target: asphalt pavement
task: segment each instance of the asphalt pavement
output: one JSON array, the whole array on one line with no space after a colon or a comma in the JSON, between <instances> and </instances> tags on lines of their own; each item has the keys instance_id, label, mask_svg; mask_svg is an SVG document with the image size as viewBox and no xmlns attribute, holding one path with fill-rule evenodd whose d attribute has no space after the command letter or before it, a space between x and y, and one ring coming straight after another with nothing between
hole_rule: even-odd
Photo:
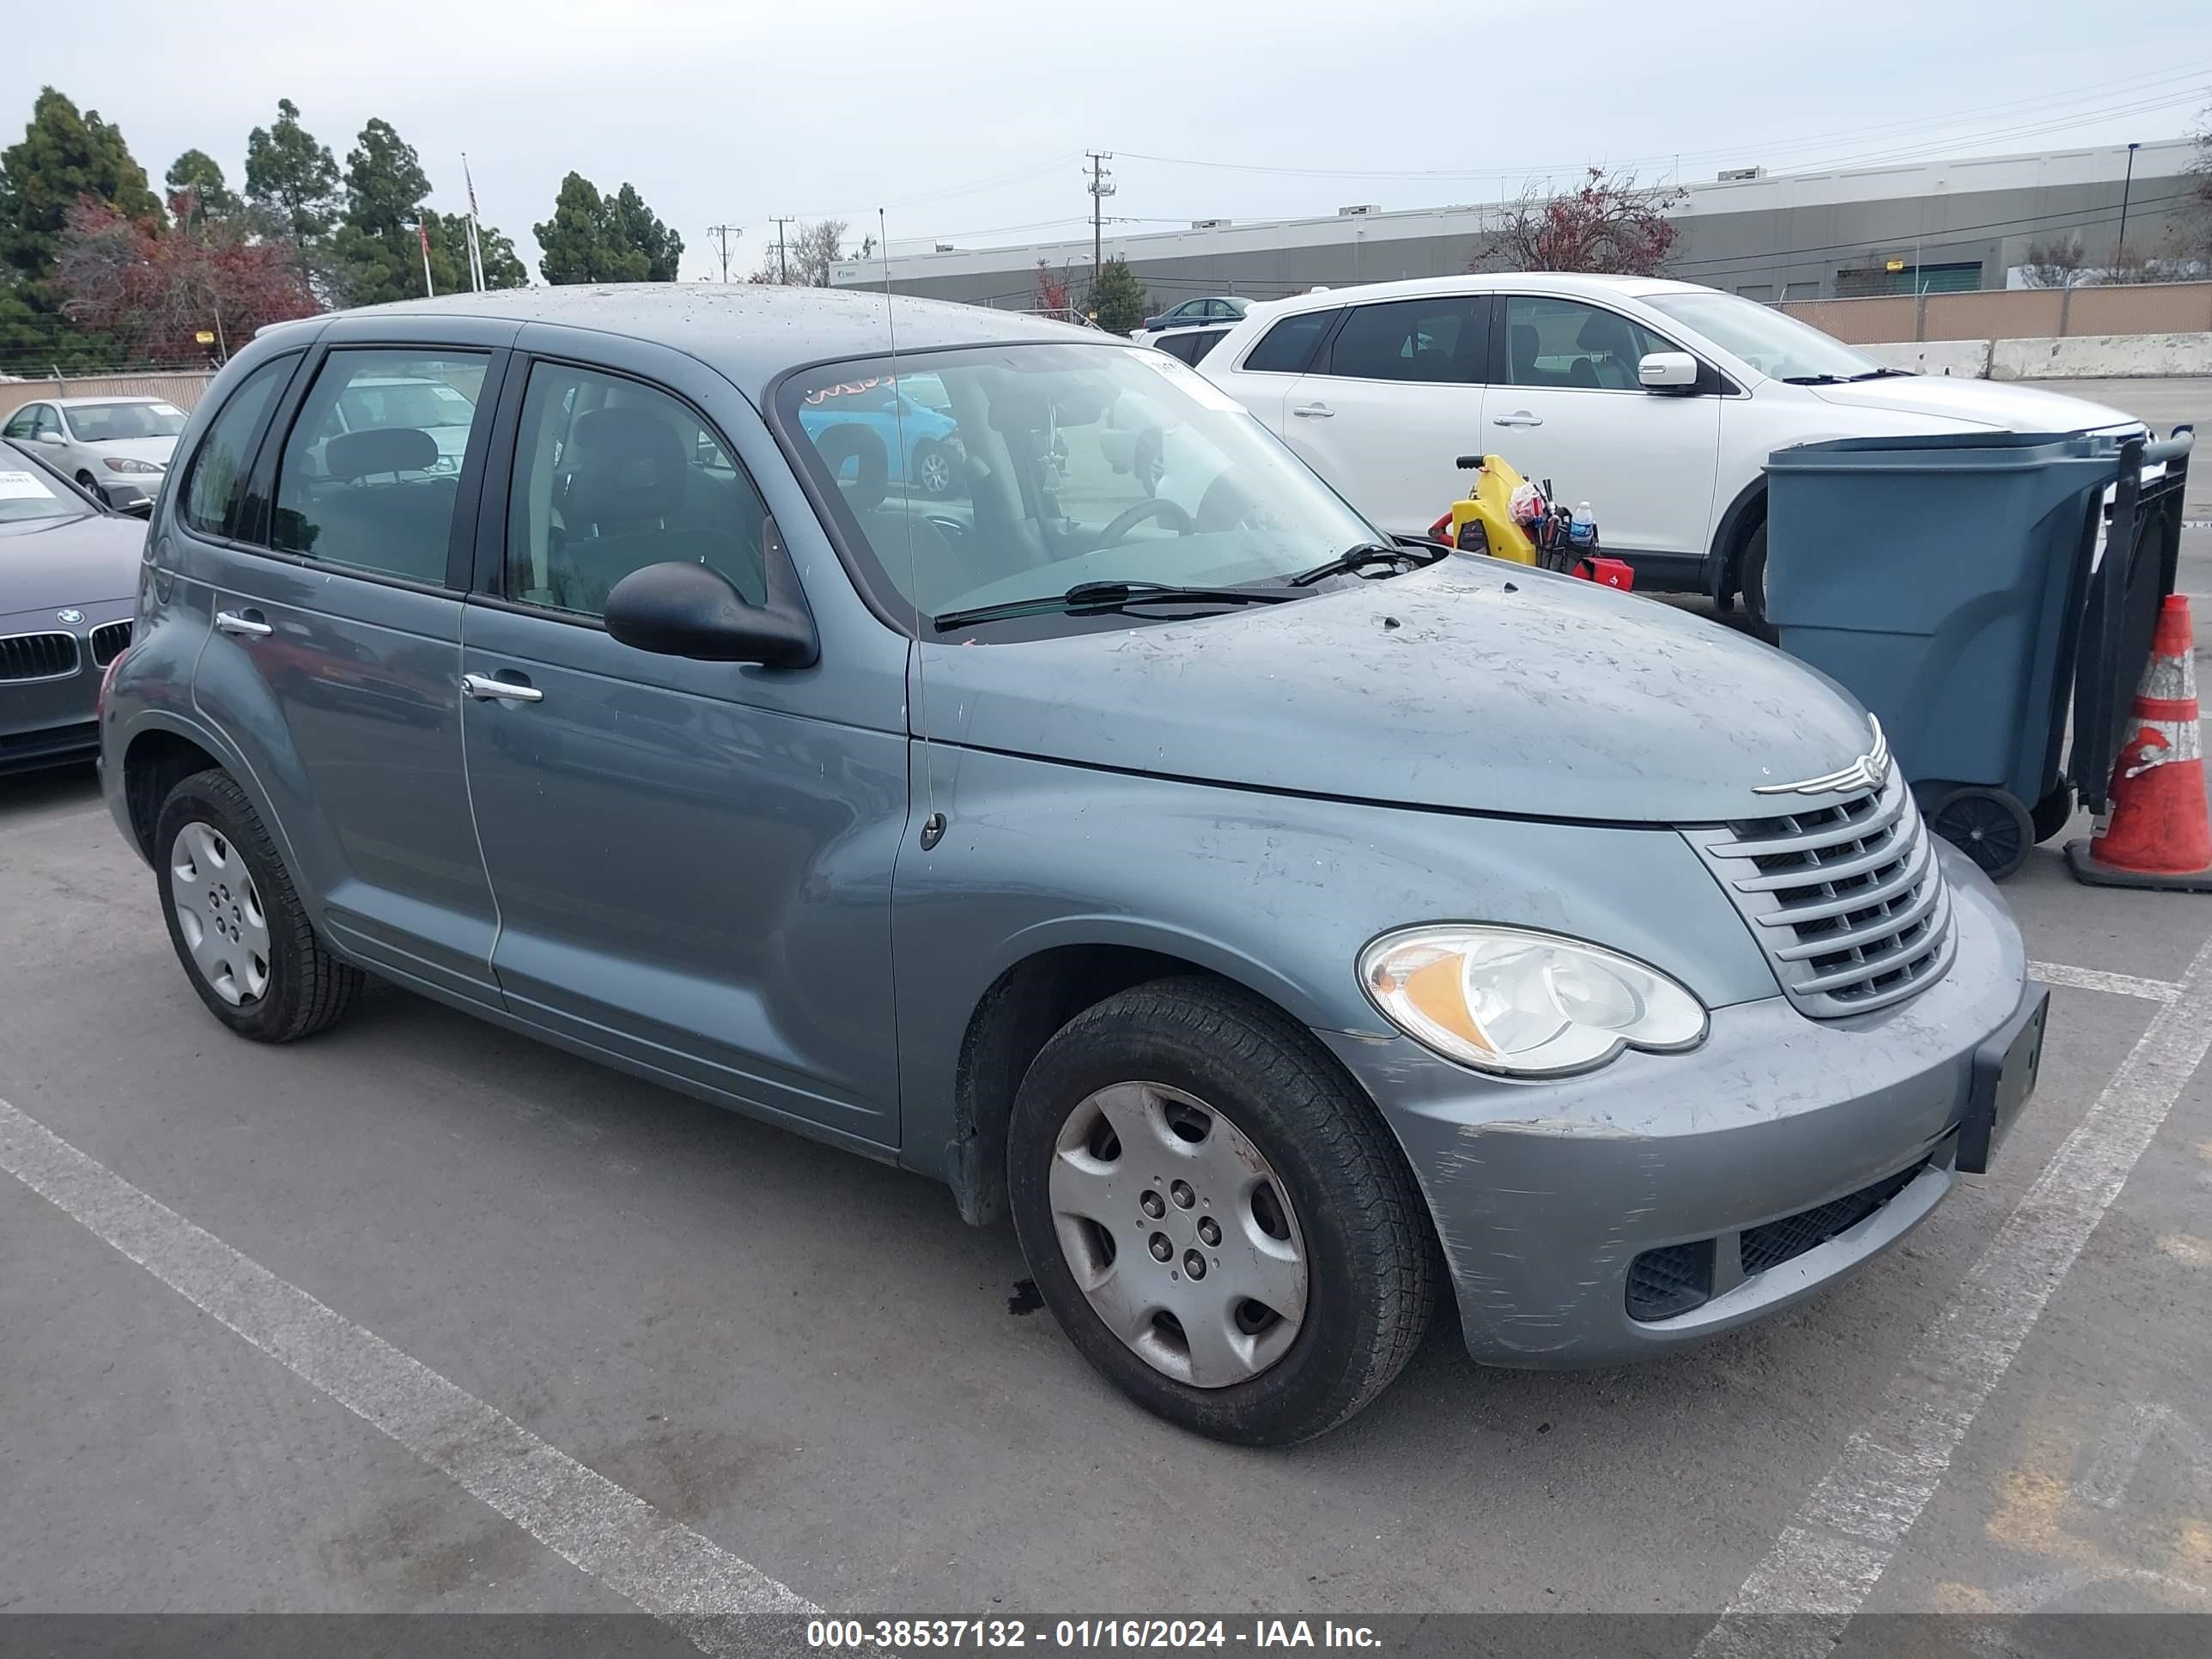
<instances>
[{"instance_id":1,"label":"asphalt pavement","mask_svg":"<svg viewBox=\"0 0 2212 1659\"><path fill-rule=\"evenodd\" d=\"M1018 1291L1026 1273L1010 1230L966 1228L940 1187L603 1071L388 988L341 1030L284 1049L234 1040L198 1006L169 950L148 870L113 832L88 774L0 781L0 1612L659 1612L810 1607L855 1614L1578 1613L1681 1614L1673 1651L1739 1652L1759 1613L1808 1606L1871 1613L2212 1609L2212 900L2080 888L2047 848L2008 889L2031 948L2057 988L2041 1087L1990 1176L1970 1181L1901 1249L1809 1305L1695 1351L1630 1370L1554 1375L1478 1370L1443 1323L1395 1388L1344 1431L1290 1452L1234 1451L1171 1431L1112 1394ZM2212 597L2212 532L2193 531L2182 586ZM2106 395L2146 413L2171 391L2130 382Z\"/></svg>"}]
</instances>

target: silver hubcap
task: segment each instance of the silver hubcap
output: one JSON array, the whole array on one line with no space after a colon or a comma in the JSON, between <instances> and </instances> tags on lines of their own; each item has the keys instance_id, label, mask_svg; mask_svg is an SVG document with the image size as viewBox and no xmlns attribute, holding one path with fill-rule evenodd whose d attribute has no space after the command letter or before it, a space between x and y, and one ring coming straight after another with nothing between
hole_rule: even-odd
<instances>
[{"instance_id":1,"label":"silver hubcap","mask_svg":"<svg viewBox=\"0 0 2212 1659\"><path fill-rule=\"evenodd\" d=\"M951 483L951 470L949 459L940 452L931 452L923 455L919 471L925 490L933 494L944 493Z\"/></svg>"},{"instance_id":2,"label":"silver hubcap","mask_svg":"<svg viewBox=\"0 0 2212 1659\"><path fill-rule=\"evenodd\" d=\"M1181 1090L1132 1081L1103 1089L1076 1105L1061 1127L1048 1180L1048 1195L1062 1255L1094 1310L1126 1345L1159 1372L1198 1388L1223 1388L1249 1380L1279 1360L1306 1317L1308 1273L1300 1229L1281 1182L1265 1158L1226 1117Z\"/></svg>"},{"instance_id":3,"label":"silver hubcap","mask_svg":"<svg viewBox=\"0 0 2212 1659\"><path fill-rule=\"evenodd\" d=\"M264 995L269 981L270 933L258 893L234 846L221 832L204 822L193 821L181 827L170 848L171 902L193 963L210 986L228 1003L242 1006Z\"/></svg>"}]
</instances>

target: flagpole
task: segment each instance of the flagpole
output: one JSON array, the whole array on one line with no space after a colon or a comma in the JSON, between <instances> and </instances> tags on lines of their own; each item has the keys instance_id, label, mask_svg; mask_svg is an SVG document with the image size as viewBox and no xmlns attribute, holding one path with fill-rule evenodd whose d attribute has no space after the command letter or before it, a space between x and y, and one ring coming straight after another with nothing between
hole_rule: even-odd
<instances>
[{"instance_id":1,"label":"flagpole","mask_svg":"<svg viewBox=\"0 0 2212 1659\"><path fill-rule=\"evenodd\" d=\"M478 210L465 152L462 152L462 157L469 204L469 213L467 228L471 279L475 291L483 292L485 283L478 230Z\"/></svg>"},{"instance_id":2,"label":"flagpole","mask_svg":"<svg viewBox=\"0 0 2212 1659\"><path fill-rule=\"evenodd\" d=\"M427 232L427 222L418 218L417 228L425 279L426 297L436 297L431 272L429 245Z\"/></svg>"}]
</instances>

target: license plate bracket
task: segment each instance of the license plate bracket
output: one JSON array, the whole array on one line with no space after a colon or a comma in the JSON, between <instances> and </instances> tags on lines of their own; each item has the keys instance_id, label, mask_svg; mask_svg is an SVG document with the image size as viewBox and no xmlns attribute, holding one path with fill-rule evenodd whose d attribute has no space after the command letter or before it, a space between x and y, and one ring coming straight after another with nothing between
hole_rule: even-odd
<instances>
[{"instance_id":1,"label":"license plate bracket","mask_svg":"<svg viewBox=\"0 0 2212 1659\"><path fill-rule=\"evenodd\" d=\"M2047 1020L2049 988L2030 981L2030 994L2007 1024L1978 1047L1973 1059L1968 1101L1960 1125L1955 1167L1960 1173L1985 1174L2002 1139L2035 1088Z\"/></svg>"}]
</instances>

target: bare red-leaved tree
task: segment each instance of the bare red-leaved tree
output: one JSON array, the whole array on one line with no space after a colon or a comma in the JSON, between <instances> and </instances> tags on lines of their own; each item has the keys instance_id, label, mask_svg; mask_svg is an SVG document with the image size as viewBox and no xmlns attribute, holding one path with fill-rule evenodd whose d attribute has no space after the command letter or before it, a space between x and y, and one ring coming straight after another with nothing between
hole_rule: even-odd
<instances>
[{"instance_id":1,"label":"bare red-leaved tree","mask_svg":"<svg viewBox=\"0 0 2212 1659\"><path fill-rule=\"evenodd\" d=\"M177 228L159 228L120 216L106 204L88 197L68 212L54 273L69 317L113 334L132 356L148 362L169 364L222 360L265 324L313 314L319 307L287 246L257 235L250 216L193 215L194 204L180 195L171 205ZM211 345L197 340L202 331L216 337Z\"/></svg>"},{"instance_id":2,"label":"bare red-leaved tree","mask_svg":"<svg viewBox=\"0 0 2212 1659\"><path fill-rule=\"evenodd\" d=\"M1073 279L1071 268L1064 266L1057 271L1052 270L1045 259L1037 260L1035 294L1035 308L1039 312L1065 319L1068 318L1072 299Z\"/></svg>"},{"instance_id":3,"label":"bare red-leaved tree","mask_svg":"<svg viewBox=\"0 0 2212 1659\"><path fill-rule=\"evenodd\" d=\"M1662 270L1679 234L1668 214L1687 198L1681 188L1640 187L1633 173L1613 174L1592 166L1580 187L1565 194L1547 195L1532 186L1509 210L1504 225L1491 234L1470 266L1471 270L1545 270L1649 276Z\"/></svg>"}]
</instances>

